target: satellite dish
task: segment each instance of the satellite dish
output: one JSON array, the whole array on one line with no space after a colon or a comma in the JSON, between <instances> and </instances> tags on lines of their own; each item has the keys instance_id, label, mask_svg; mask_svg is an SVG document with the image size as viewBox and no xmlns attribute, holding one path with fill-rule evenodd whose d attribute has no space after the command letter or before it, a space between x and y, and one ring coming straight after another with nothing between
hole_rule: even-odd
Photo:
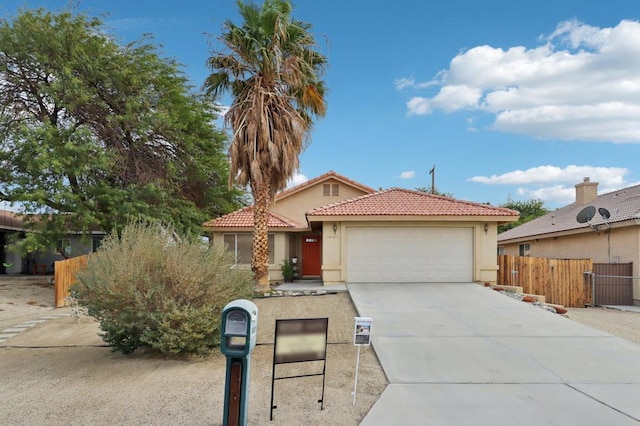
<instances>
[{"instance_id":1,"label":"satellite dish","mask_svg":"<svg viewBox=\"0 0 640 426\"><path fill-rule=\"evenodd\" d=\"M608 220L609 219L611 215L609 211L605 208L601 208L603 207L599 208L598 207L598 211L604 220Z\"/></svg>"},{"instance_id":2,"label":"satellite dish","mask_svg":"<svg viewBox=\"0 0 640 426\"><path fill-rule=\"evenodd\" d=\"M588 206L584 208L578 213L578 214L576 218L577 222L582 223L586 223L588 222L595 216L596 210L594 206Z\"/></svg>"}]
</instances>

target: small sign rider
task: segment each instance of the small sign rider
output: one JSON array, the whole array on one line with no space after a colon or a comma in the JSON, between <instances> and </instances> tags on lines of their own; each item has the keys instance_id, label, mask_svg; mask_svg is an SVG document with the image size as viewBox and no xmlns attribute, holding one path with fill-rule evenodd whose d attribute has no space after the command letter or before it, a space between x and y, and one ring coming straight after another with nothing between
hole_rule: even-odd
<instances>
[{"instance_id":1,"label":"small sign rider","mask_svg":"<svg viewBox=\"0 0 640 426\"><path fill-rule=\"evenodd\" d=\"M354 327L354 345L358 347L356 365L354 389L352 393L353 399L353 404L355 407L358 378L358 376L360 353L360 348L363 346L370 346L372 333L372 319L368 317L354 317L355 324Z\"/></svg>"}]
</instances>

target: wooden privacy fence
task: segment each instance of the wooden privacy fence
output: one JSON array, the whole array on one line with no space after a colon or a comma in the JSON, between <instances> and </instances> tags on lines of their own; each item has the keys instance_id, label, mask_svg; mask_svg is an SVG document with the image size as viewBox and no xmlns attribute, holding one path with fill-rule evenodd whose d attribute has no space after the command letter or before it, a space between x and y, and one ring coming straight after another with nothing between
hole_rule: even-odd
<instances>
[{"instance_id":1,"label":"wooden privacy fence","mask_svg":"<svg viewBox=\"0 0 640 426\"><path fill-rule=\"evenodd\" d=\"M88 255L85 255L55 262L55 272L54 276L55 288L55 308L63 307L67 304L65 300L69 294L69 289L76 281L76 273L82 268L86 267Z\"/></svg>"},{"instance_id":2,"label":"wooden privacy fence","mask_svg":"<svg viewBox=\"0 0 640 426\"><path fill-rule=\"evenodd\" d=\"M544 295L547 303L559 304L568 307L584 307L591 302L590 277L589 273L593 270L593 263L591 259L557 259L526 257L507 255L498 255L498 262L499 266L497 284L502 285L518 286L522 287L524 293L531 294Z\"/></svg>"}]
</instances>

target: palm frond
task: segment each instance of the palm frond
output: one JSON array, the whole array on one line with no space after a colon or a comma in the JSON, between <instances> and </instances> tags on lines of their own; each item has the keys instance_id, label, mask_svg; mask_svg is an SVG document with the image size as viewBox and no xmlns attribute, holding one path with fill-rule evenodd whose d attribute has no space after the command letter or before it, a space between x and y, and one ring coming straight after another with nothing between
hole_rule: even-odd
<instances>
[{"instance_id":1,"label":"palm frond","mask_svg":"<svg viewBox=\"0 0 640 426\"><path fill-rule=\"evenodd\" d=\"M288 0L265 0L261 8L252 3L237 3L243 21L241 25L225 22L220 40L225 48L226 52L215 52L206 63L212 72L203 85L205 92L217 96L229 92L233 97L233 102L225 118L233 130L229 151L231 163L231 179L241 185L258 186L269 176L271 195L284 188L288 180L299 168L299 156L309 140L313 117L323 116L326 112L324 83L321 79L327 63L326 57L317 51L317 45L310 31L311 25L291 17L292 5Z\"/></svg>"}]
</instances>

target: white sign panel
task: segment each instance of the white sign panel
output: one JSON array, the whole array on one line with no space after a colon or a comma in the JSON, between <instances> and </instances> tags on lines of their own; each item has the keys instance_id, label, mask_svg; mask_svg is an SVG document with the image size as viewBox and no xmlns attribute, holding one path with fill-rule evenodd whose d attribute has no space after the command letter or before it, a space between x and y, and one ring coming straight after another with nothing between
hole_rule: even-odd
<instances>
[{"instance_id":1,"label":"white sign panel","mask_svg":"<svg viewBox=\"0 0 640 426\"><path fill-rule=\"evenodd\" d=\"M368 317L354 317L355 322L354 333L354 345L359 346L369 346L371 342L372 323L372 319Z\"/></svg>"}]
</instances>

